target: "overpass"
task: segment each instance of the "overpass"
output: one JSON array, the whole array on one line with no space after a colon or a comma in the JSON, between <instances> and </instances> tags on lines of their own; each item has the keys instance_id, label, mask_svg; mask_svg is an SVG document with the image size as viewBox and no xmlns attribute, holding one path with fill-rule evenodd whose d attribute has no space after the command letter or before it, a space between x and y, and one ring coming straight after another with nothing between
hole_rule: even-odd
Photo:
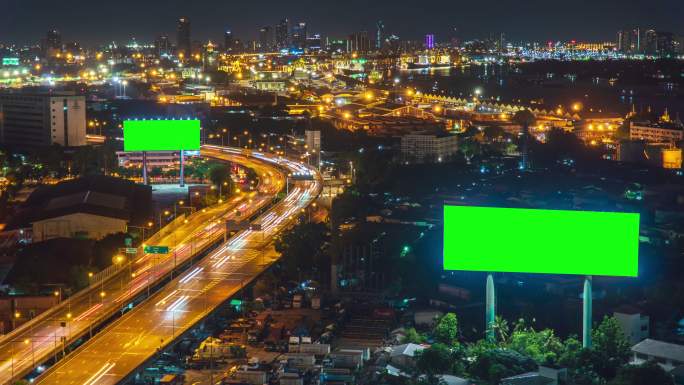
<instances>
[{"instance_id":1,"label":"overpass","mask_svg":"<svg viewBox=\"0 0 684 385\"><path fill-rule=\"evenodd\" d=\"M249 217L270 203L274 194L283 189L286 179L273 166L254 157L233 155L225 157L252 169L260 176L256 190L238 194L225 203L201 210L187 217L181 217L148 239L148 244L168 245L170 250L166 255L143 254L140 249L139 256L128 261L111 267L91 277L89 286L56 306L0 338L0 383L5 384L29 374L46 361L60 358L67 353L68 347L83 337L96 333L101 326L151 294L161 283L170 280L176 267L193 262L194 258L204 253L223 238L225 230L223 223L227 220Z\"/></svg>"},{"instance_id":2,"label":"overpass","mask_svg":"<svg viewBox=\"0 0 684 385\"><path fill-rule=\"evenodd\" d=\"M204 155L214 158L242 162L246 158L272 168L270 172L298 176L289 181L288 195L252 222L254 230L249 229L239 232L181 275L176 277L148 299L128 312L35 380L40 384L115 384L125 380L133 373L154 358L157 353L172 344L174 340L200 322L210 313L235 294L277 260L278 256L273 247L273 239L281 231L291 225L321 191L320 177L313 169L296 162L255 152L244 153L240 150L209 146L202 149ZM265 195L263 199L270 200L270 196Z\"/></svg>"}]
</instances>

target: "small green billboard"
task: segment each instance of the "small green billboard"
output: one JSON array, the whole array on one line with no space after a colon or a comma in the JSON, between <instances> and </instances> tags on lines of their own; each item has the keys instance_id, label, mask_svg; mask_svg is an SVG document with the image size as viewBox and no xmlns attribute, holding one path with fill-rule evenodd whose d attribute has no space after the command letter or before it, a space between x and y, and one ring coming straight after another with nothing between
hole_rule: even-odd
<instances>
[{"instance_id":1,"label":"small green billboard","mask_svg":"<svg viewBox=\"0 0 684 385\"><path fill-rule=\"evenodd\" d=\"M200 149L200 120L126 120L123 125L124 139L124 151L163 151L196 150Z\"/></svg>"},{"instance_id":2,"label":"small green billboard","mask_svg":"<svg viewBox=\"0 0 684 385\"><path fill-rule=\"evenodd\" d=\"M445 270L589 275L637 277L638 272L639 213L528 209L483 207L444 205L444 250L443 261Z\"/></svg>"}]
</instances>

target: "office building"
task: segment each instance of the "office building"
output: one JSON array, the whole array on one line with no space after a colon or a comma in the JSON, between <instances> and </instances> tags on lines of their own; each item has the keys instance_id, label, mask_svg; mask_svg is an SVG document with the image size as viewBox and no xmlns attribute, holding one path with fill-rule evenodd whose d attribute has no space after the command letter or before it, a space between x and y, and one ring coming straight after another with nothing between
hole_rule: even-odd
<instances>
[{"instance_id":1,"label":"office building","mask_svg":"<svg viewBox=\"0 0 684 385\"><path fill-rule=\"evenodd\" d=\"M169 55L171 54L171 44L168 36L164 35L160 35L155 41L155 50L158 57Z\"/></svg>"},{"instance_id":2,"label":"office building","mask_svg":"<svg viewBox=\"0 0 684 385\"><path fill-rule=\"evenodd\" d=\"M238 38L234 36L231 30L227 30L224 35L224 48L227 53L240 53L244 51L243 46L241 42Z\"/></svg>"},{"instance_id":3,"label":"office building","mask_svg":"<svg viewBox=\"0 0 684 385\"><path fill-rule=\"evenodd\" d=\"M263 26L259 32L259 44L261 52L269 52L273 50L274 43L274 39L273 28L270 26Z\"/></svg>"},{"instance_id":4,"label":"office building","mask_svg":"<svg viewBox=\"0 0 684 385\"><path fill-rule=\"evenodd\" d=\"M347 52L366 52L370 51L371 45L368 35L367 31L362 31L353 34L349 36L347 43Z\"/></svg>"},{"instance_id":5,"label":"office building","mask_svg":"<svg viewBox=\"0 0 684 385\"><path fill-rule=\"evenodd\" d=\"M670 117L666 109L664 113L660 118L658 122L630 122L630 139L635 140L643 140L649 143L662 143L672 145L676 144L684 139L684 124L677 119L673 121Z\"/></svg>"},{"instance_id":6,"label":"office building","mask_svg":"<svg viewBox=\"0 0 684 385\"><path fill-rule=\"evenodd\" d=\"M639 28L634 28L627 30L622 30L618 31L617 40L617 47L620 52L627 54L636 54L640 53L642 49L641 44L641 32Z\"/></svg>"},{"instance_id":7,"label":"office building","mask_svg":"<svg viewBox=\"0 0 684 385\"><path fill-rule=\"evenodd\" d=\"M179 19L177 26L177 53L182 54L187 56L191 54L192 45L191 44L191 27L189 19L184 17Z\"/></svg>"},{"instance_id":8,"label":"office building","mask_svg":"<svg viewBox=\"0 0 684 385\"><path fill-rule=\"evenodd\" d=\"M275 34L276 48L280 49L289 48L289 21L286 17L278 23L275 28Z\"/></svg>"},{"instance_id":9,"label":"office building","mask_svg":"<svg viewBox=\"0 0 684 385\"><path fill-rule=\"evenodd\" d=\"M401 153L403 161L410 163L421 163L440 162L445 161L456 155L458 147L458 137L454 135L440 133L438 134L421 134L411 134L402 136L401 141Z\"/></svg>"},{"instance_id":10,"label":"office building","mask_svg":"<svg viewBox=\"0 0 684 385\"><path fill-rule=\"evenodd\" d=\"M376 23L376 37L375 48L378 50L382 49L384 39L385 31L385 27L384 22L381 20Z\"/></svg>"},{"instance_id":11,"label":"office building","mask_svg":"<svg viewBox=\"0 0 684 385\"><path fill-rule=\"evenodd\" d=\"M429 34L425 35L424 45L426 49L434 49L435 46L434 41L434 34Z\"/></svg>"},{"instance_id":12,"label":"office building","mask_svg":"<svg viewBox=\"0 0 684 385\"><path fill-rule=\"evenodd\" d=\"M42 42L41 46L43 55L47 57L53 56L62 50L62 39L61 34L58 30L54 29L47 32L46 36Z\"/></svg>"},{"instance_id":13,"label":"office building","mask_svg":"<svg viewBox=\"0 0 684 385\"><path fill-rule=\"evenodd\" d=\"M6 144L24 148L29 147L46 146L57 144L68 147L86 145L86 105L84 96L66 92L60 93L33 93L0 93L0 142Z\"/></svg>"},{"instance_id":14,"label":"office building","mask_svg":"<svg viewBox=\"0 0 684 385\"><path fill-rule=\"evenodd\" d=\"M307 42L306 46L309 51L320 51L322 48L322 42L321 35L319 34L315 34L307 38Z\"/></svg>"},{"instance_id":15,"label":"office building","mask_svg":"<svg viewBox=\"0 0 684 385\"><path fill-rule=\"evenodd\" d=\"M298 49L305 49L307 42L307 24L304 22L300 22L295 24L292 28L291 41L293 48Z\"/></svg>"}]
</instances>

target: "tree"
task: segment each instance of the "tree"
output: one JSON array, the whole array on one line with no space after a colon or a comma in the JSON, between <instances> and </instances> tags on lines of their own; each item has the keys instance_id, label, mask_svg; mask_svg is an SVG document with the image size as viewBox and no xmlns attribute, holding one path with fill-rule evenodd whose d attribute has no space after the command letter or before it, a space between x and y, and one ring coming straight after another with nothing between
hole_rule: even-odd
<instances>
[{"instance_id":1,"label":"tree","mask_svg":"<svg viewBox=\"0 0 684 385\"><path fill-rule=\"evenodd\" d=\"M437 323L433 332L435 340L449 346L452 346L458 343L457 336L458 338L458 321L457 316L453 313L447 313L439 319Z\"/></svg>"},{"instance_id":2,"label":"tree","mask_svg":"<svg viewBox=\"0 0 684 385\"><path fill-rule=\"evenodd\" d=\"M592 331L592 350L596 353L594 359L594 369L600 376L606 379L612 379L616 375L619 368L628 362L630 355L630 346L620 326L615 318L606 316L599 325Z\"/></svg>"},{"instance_id":3,"label":"tree","mask_svg":"<svg viewBox=\"0 0 684 385\"><path fill-rule=\"evenodd\" d=\"M327 239L326 236L327 230L324 224L316 223L303 223L297 225L277 238L275 242L275 249L282 254L282 262L286 272L291 279L298 279L302 278L301 273L306 272L313 272L320 271L324 265L322 248Z\"/></svg>"},{"instance_id":4,"label":"tree","mask_svg":"<svg viewBox=\"0 0 684 385\"><path fill-rule=\"evenodd\" d=\"M400 342L405 343L411 343L420 344L425 342L426 341L426 337L424 334L420 333L414 328L410 328L406 330L406 334L402 341Z\"/></svg>"},{"instance_id":5,"label":"tree","mask_svg":"<svg viewBox=\"0 0 684 385\"><path fill-rule=\"evenodd\" d=\"M648 361L640 365L628 365L620 369L614 379L609 382L609 385L650 385L654 384L663 385L674 385L674 378L669 374L658 364L652 361Z\"/></svg>"},{"instance_id":6,"label":"tree","mask_svg":"<svg viewBox=\"0 0 684 385\"><path fill-rule=\"evenodd\" d=\"M416 362L416 367L421 374L434 375L451 373L452 361L453 361L451 352L448 346L440 343L435 343L429 348L418 353L418 358Z\"/></svg>"},{"instance_id":7,"label":"tree","mask_svg":"<svg viewBox=\"0 0 684 385\"><path fill-rule=\"evenodd\" d=\"M540 331L536 331L532 328L525 327L523 328L517 328L512 334L508 342L507 347L533 359L539 364L554 364L558 362L558 357L562 354L564 346L559 338L555 335L553 330L549 329L545 329Z\"/></svg>"},{"instance_id":8,"label":"tree","mask_svg":"<svg viewBox=\"0 0 684 385\"><path fill-rule=\"evenodd\" d=\"M474 358L469 368L469 373L473 376L491 383L498 383L503 378L531 371L536 369L538 365L535 361L515 351L506 349L495 348L479 351Z\"/></svg>"},{"instance_id":9,"label":"tree","mask_svg":"<svg viewBox=\"0 0 684 385\"><path fill-rule=\"evenodd\" d=\"M224 183L227 182L230 186L230 169L227 165L223 164L214 164L209 170L209 178L214 185L218 188Z\"/></svg>"},{"instance_id":10,"label":"tree","mask_svg":"<svg viewBox=\"0 0 684 385\"><path fill-rule=\"evenodd\" d=\"M498 315L497 314L494 321L490 327L494 334L496 341L500 343L504 344L508 341L510 329L507 320Z\"/></svg>"}]
</instances>

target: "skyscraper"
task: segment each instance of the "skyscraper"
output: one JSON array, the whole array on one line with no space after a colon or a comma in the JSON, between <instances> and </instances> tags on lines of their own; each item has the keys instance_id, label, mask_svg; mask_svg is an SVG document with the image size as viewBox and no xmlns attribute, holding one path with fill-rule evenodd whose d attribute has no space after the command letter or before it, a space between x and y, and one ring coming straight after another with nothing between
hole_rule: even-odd
<instances>
[{"instance_id":1,"label":"skyscraper","mask_svg":"<svg viewBox=\"0 0 684 385\"><path fill-rule=\"evenodd\" d=\"M434 49L435 46L434 41L434 34L428 34L426 35L425 36L425 40L424 44L426 49Z\"/></svg>"},{"instance_id":2,"label":"skyscraper","mask_svg":"<svg viewBox=\"0 0 684 385\"><path fill-rule=\"evenodd\" d=\"M353 34L349 36L347 43L347 52L367 52L370 50L371 46L367 31L362 31Z\"/></svg>"},{"instance_id":3,"label":"skyscraper","mask_svg":"<svg viewBox=\"0 0 684 385\"><path fill-rule=\"evenodd\" d=\"M307 24L304 22L300 22L293 25L292 29L291 40L291 44L293 48L302 49L306 48L307 37Z\"/></svg>"},{"instance_id":4,"label":"skyscraper","mask_svg":"<svg viewBox=\"0 0 684 385\"><path fill-rule=\"evenodd\" d=\"M634 54L642 52L641 33L640 28L632 28L634 29L622 30L618 31L618 36L617 47L620 52L628 54Z\"/></svg>"},{"instance_id":5,"label":"skyscraper","mask_svg":"<svg viewBox=\"0 0 684 385\"><path fill-rule=\"evenodd\" d=\"M190 21L185 16L179 19L177 27L177 53L180 54L181 53L187 56L191 54L191 32Z\"/></svg>"},{"instance_id":6,"label":"skyscraper","mask_svg":"<svg viewBox=\"0 0 684 385\"><path fill-rule=\"evenodd\" d=\"M379 51L382 47L384 38L385 30L384 22L380 19L376 24L376 37L375 48Z\"/></svg>"},{"instance_id":7,"label":"skyscraper","mask_svg":"<svg viewBox=\"0 0 684 385\"><path fill-rule=\"evenodd\" d=\"M260 50L264 52L268 52L273 49L274 41L273 28L270 26L263 26L259 32L259 40Z\"/></svg>"},{"instance_id":8,"label":"skyscraper","mask_svg":"<svg viewBox=\"0 0 684 385\"><path fill-rule=\"evenodd\" d=\"M161 56L170 54L171 52L171 43L170 45L169 37L165 35L162 35L157 37L155 41L155 49L157 56Z\"/></svg>"},{"instance_id":9,"label":"skyscraper","mask_svg":"<svg viewBox=\"0 0 684 385\"><path fill-rule=\"evenodd\" d=\"M44 56L53 56L57 52L61 51L62 47L62 40L61 35L59 31L54 29L47 32L46 36L42 42L41 46L42 50Z\"/></svg>"},{"instance_id":10,"label":"skyscraper","mask_svg":"<svg viewBox=\"0 0 684 385\"><path fill-rule=\"evenodd\" d=\"M224 37L224 48L226 52L231 53L238 53L242 52L244 47L242 45L240 39L239 39L233 35L231 30L226 30Z\"/></svg>"},{"instance_id":11,"label":"skyscraper","mask_svg":"<svg viewBox=\"0 0 684 385\"><path fill-rule=\"evenodd\" d=\"M289 21L286 17L278 23L275 28L275 33L276 47L279 49L287 48L289 45Z\"/></svg>"}]
</instances>

